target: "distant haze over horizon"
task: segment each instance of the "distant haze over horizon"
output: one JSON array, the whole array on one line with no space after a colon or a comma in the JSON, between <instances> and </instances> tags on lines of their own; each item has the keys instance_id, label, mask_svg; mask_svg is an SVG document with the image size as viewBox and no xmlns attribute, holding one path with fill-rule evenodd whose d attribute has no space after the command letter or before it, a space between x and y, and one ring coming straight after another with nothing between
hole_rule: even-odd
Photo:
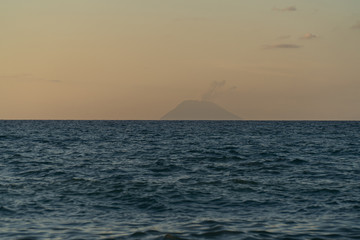
<instances>
[{"instance_id":1,"label":"distant haze over horizon","mask_svg":"<svg viewBox=\"0 0 360 240\"><path fill-rule=\"evenodd\" d=\"M288 0L263 0L253 1L223 0L174 0L170 1L124 0L120 1L74 0L53 1L43 0L26 1L0 1L0 14L1 39L0 44L0 119L145 120L157 120L187 98L211 102L246 120L360 120L360 68L360 0L322 0L318 1Z\"/></svg>"}]
</instances>

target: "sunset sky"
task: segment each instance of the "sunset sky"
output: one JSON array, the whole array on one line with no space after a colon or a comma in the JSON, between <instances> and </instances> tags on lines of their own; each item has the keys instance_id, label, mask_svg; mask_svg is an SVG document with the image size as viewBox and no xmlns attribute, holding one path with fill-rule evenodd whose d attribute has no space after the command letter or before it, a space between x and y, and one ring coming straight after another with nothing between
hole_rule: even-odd
<instances>
[{"instance_id":1,"label":"sunset sky","mask_svg":"<svg viewBox=\"0 0 360 240\"><path fill-rule=\"evenodd\" d=\"M251 120L360 120L360 0L166 0L0 0L0 119L158 119L181 102L188 99L212 101L244 119Z\"/></svg>"}]
</instances>

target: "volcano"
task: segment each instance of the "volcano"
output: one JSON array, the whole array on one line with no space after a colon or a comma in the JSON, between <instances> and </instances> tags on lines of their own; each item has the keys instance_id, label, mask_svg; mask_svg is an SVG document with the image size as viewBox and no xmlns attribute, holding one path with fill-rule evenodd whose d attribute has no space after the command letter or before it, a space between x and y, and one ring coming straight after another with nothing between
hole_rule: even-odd
<instances>
[{"instance_id":1,"label":"volcano","mask_svg":"<svg viewBox=\"0 0 360 240\"><path fill-rule=\"evenodd\" d=\"M186 100L181 103L162 117L161 120L241 120L241 118L212 102L206 101Z\"/></svg>"}]
</instances>

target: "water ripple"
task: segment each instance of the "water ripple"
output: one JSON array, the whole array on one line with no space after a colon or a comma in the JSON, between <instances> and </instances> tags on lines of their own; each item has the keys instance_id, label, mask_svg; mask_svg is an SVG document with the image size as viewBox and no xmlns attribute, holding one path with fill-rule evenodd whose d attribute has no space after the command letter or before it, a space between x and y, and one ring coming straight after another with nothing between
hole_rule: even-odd
<instances>
[{"instance_id":1,"label":"water ripple","mask_svg":"<svg viewBox=\"0 0 360 240\"><path fill-rule=\"evenodd\" d=\"M0 121L0 231L0 239L340 239L359 239L360 177L360 161L359 122L317 122L193 121Z\"/></svg>"}]
</instances>

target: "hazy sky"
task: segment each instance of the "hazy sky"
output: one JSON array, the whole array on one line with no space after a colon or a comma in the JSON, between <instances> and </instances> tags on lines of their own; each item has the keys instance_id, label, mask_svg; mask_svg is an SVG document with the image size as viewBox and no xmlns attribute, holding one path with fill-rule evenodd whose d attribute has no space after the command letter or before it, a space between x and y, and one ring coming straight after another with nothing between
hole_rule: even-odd
<instances>
[{"instance_id":1,"label":"hazy sky","mask_svg":"<svg viewBox=\"0 0 360 240\"><path fill-rule=\"evenodd\" d=\"M323 120L360 120L360 0L170 0L0 0L0 119L158 119L185 99L204 99L212 101L243 118L251 120L293 120L298 119Z\"/></svg>"}]
</instances>

